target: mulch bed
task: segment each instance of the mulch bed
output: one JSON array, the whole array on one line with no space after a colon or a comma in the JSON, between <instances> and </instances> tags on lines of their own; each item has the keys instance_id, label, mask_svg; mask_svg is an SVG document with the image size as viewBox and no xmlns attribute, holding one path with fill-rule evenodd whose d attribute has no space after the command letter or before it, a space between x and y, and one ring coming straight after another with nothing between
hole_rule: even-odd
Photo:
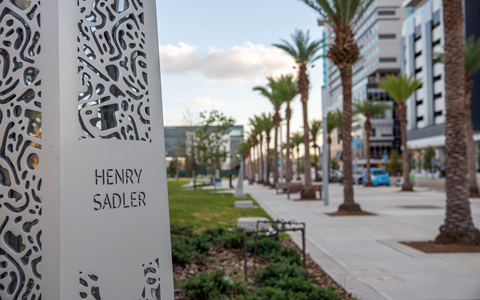
<instances>
[{"instance_id":1,"label":"mulch bed","mask_svg":"<svg viewBox=\"0 0 480 300\"><path fill-rule=\"evenodd\" d=\"M352 212L342 211L336 211L338 212L330 213L326 213L326 215L333 216L333 217L340 216L376 216L376 214L365 211L356 211Z\"/></svg>"},{"instance_id":2,"label":"mulch bed","mask_svg":"<svg viewBox=\"0 0 480 300\"><path fill-rule=\"evenodd\" d=\"M185 265L173 264L173 271L175 286L175 300L188 300L182 290L178 287L178 283L196 275L198 272L205 271L210 272L224 267L227 276L235 280L243 280L244 272L244 256L243 252L236 252L221 245L217 244L211 247L208 254L196 260L195 264ZM318 287L324 287L333 286L337 289L337 293L342 296L347 300L354 300L353 296L346 291L339 285L316 264L312 259L307 257L307 261L306 265L309 273L314 275L319 282ZM252 275L255 271L253 267L253 256L249 253L247 257L247 261L248 275ZM256 269L263 267L271 261L257 256L256 263ZM283 241L284 245L296 249L298 253L302 253L295 243L291 241Z\"/></svg>"},{"instance_id":3,"label":"mulch bed","mask_svg":"<svg viewBox=\"0 0 480 300\"><path fill-rule=\"evenodd\" d=\"M449 244L437 244L431 241L426 241L424 242L400 242L403 244L426 253L465 253L480 252L480 246L465 245Z\"/></svg>"}]
</instances>

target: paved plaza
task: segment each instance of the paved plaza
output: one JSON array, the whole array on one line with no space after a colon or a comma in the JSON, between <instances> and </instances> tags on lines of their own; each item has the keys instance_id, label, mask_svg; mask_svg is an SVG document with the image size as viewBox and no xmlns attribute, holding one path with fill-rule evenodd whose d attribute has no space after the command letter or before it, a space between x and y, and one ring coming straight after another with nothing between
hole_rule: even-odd
<instances>
[{"instance_id":1,"label":"paved plaza","mask_svg":"<svg viewBox=\"0 0 480 300\"><path fill-rule=\"evenodd\" d=\"M330 205L325 207L323 201L296 201L288 200L285 194L276 195L274 190L258 185L249 186L246 181L243 188L275 219L295 220L306 222L307 251L316 262L334 279L360 300L386 299L405 300L467 300L480 299L480 253L427 254L399 243L401 241L425 241L434 239L445 216L445 193L420 187L414 193L402 193L394 187L365 188L361 186L355 186L355 201L360 203L363 210L378 214L374 216L331 217L325 214L336 210L343 200L343 186L336 184L330 184ZM476 226L480 228L480 199L471 199L472 213ZM301 235L292 233L293 240L301 247ZM293 194L292 199L299 198L299 194Z\"/></svg>"}]
</instances>

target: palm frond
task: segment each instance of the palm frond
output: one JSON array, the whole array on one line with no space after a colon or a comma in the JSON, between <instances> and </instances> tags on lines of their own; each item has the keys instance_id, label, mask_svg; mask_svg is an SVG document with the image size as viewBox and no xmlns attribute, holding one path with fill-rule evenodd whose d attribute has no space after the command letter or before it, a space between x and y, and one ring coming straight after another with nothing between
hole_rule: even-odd
<instances>
[{"instance_id":1,"label":"palm frond","mask_svg":"<svg viewBox=\"0 0 480 300\"><path fill-rule=\"evenodd\" d=\"M416 90L422 86L422 82L418 79L413 79L413 73L409 77L400 73L398 77L392 74L386 75L386 80L378 82L378 86L386 91L394 101L399 102L405 102Z\"/></svg>"}]
</instances>

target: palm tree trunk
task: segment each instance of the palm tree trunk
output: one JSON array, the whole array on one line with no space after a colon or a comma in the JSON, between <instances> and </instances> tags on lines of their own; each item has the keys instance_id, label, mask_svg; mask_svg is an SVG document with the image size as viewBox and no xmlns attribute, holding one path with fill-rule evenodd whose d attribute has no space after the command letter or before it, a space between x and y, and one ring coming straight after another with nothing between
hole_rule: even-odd
<instances>
[{"instance_id":1,"label":"palm tree trunk","mask_svg":"<svg viewBox=\"0 0 480 300\"><path fill-rule=\"evenodd\" d=\"M314 160L315 176L315 181L319 181L318 176L317 158L317 153L318 147L315 142L314 147Z\"/></svg>"},{"instance_id":2,"label":"palm tree trunk","mask_svg":"<svg viewBox=\"0 0 480 300\"><path fill-rule=\"evenodd\" d=\"M402 145L403 171L404 180L401 191L413 191L413 186L410 180L410 163L408 149L407 144L406 113L406 107L405 102L399 102L397 109L397 115L399 120L401 132Z\"/></svg>"},{"instance_id":3,"label":"palm tree trunk","mask_svg":"<svg viewBox=\"0 0 480 300\"><path fill-rule=\"evenodd\" d=\"M266 144L267 142L266 148L267 146L266 159L266 177L264 181L265 184L267 185L271 185L269 178L270 174L270 160L269 162L270 140L271 142L270 134L268 134L266 138Z\"/></svg>"},{"instance_id":4,"label":"palm tree trunk","mask_svg":"<svg viewBox=\"0 0 480 300\"><path fill-rule=\"evenodd\" d=\"M445 47L444 63L445 67L445 104L446 108L445 133L446 138L445 147L446 159L445 163L446 169L446 183L445 183L447 199L445 223L440 228L440 233L436 238L436 243L443 243L480 244L480 231L474 227L472 219L469 198L469 189L467 159L466 154L465 111L464 107L465 93L465 86L464 81L457 80L464 77L465 64L464 59L464 24L462 0L451 0L443 2L443 8Z\"/></svg>"},{"instance_id":5,"label":"palm tree trunk","mask_svg":"<svg viewBox=\"0 0 480 300\"><path fill-rule=\"evenodd\" d=\"M367 117L367 119L365 123L366 139L366 162L367 170L366 181L365 186L369 187L373 186L373 184L371 180L370 169L371 169L370 158L371 154L370 153L370 140L371 125L370 118Z\"/></svg>"},{"instance_id":6,"label":"palm tree trunk","mask_svg":"<svg viewBox=\"0 0 480 300\"><path fill-rule=\"evenodd\" d=\"M260 134L259 152L259 183L263 183L264 182L263 162L264 157L263 156L263 134Z\"/></svg>"},{"instance_id":7,"label":"palm tree trunk","mask_svg":"<svg viewBox=\"0 0 480 300\"><path fill-rule=\"evenodd\" d=\"M278 129L279 123L274 121L274 131L275 129L274 138L274 180L273 185L274 183L275 187L278 182ZM277 116L277 112L274 117Z\"/></svg>"},{"instance_id":8,"label":"palm tree trunk","mask_svg":"<svg viewBox=\"0 0 480 300\"><path fill-rule=\"evenodd\" d=\"M328 133L327 141L328 145L328 165L327 167L328 173L329 174L325 175L329 177L331 166L331 145L332 141L331 139L331 135L332 134Z\"/></svg>"},{"instance_id":9,"label":"palm tree trunk","mask_svg":"<svg viewBox=\"0 0 480 300\"><path fill-rule=\"evenodd\" d=\"M287 126L286 133L287 137L286 148L286 182L289 183L291 182L293 176L293 172L292 163L290 152L291 151L290 146L291 148L290 133L290 127L291 111L289 103L287 103L286 116L286 124L287 122L286 128Z\"/></svg>"},{"instance_id":10,"label":"palm tree trunk","mask_svg":"<svg viewBox=\"0 0 480 300\"><path fill-rule=\"evenodd\" d=\"M343 158L344 184L344 203L339 207L339 211L347 211L349 212L361 210L360 205L354 202L353 178L352 167L352 159L351 138L352 110L352 69L351 65L344 65L340 70L343 92L343 104L342 127Z\"/></svg>"},{"instance_id":11,"label":"palm tree trunk","mask_svg":"<svg viewBox=\"0 0 480 300\"><path fill-rule=\"evenodd\" d=\"M475 144L473 137L473 128L471 112L471 97L473 85L473 81L466 77L465 88L465 103L464 107L465 111L466 129L467 141L467 157L469 172L470 198L480 198L480 195L477 183L476 172L475 146Z\"/></svg>"},{"instance_id":12,"label":"palm tree trunk","mask_svg":"<svg viewBox=\"0 0 480 300\"><path fill-rule=\"evenodd\" d=\"M307 68L307 64L306 63L299 65L299 76L297 84L301 99L303 111L303 126L304 130L303 141L305 150L304 159L304 167L305 171L304 180L304 184L301 193L301 199L315 199L315 191L312 185L312 181L310 169L311 168L310 145L309 133L308 114L308 109L307 105L309 88L309 82L308 77L306 73Z\"/></svg>"},{"instance_id":13,"label":"palm tree trunk","mask_svg":"<svg viewBox=\"0 0 480 300\"><path fill-rule=\"evenodd\" d=\"M297 180L301 180L300 173L300 168L299 153L299 147L298 144L296 148L297 156Z\"/></svg>"}]
</instances>

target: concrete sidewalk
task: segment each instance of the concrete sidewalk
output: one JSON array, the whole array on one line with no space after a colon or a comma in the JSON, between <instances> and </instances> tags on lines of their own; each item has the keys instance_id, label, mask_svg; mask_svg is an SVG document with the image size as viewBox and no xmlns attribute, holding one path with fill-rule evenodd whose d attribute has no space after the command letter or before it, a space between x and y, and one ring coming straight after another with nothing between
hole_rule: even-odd
<instances>
[{"instance_id":1,"label":"concrete sidewalk","mask_svg":"<svg viewBox=\"0 0 480 300\"><path fill-rule=\"evenodd\" d=\"M243 187L273 218L306 222L307 251L316 262L333 278L359 299L365 300L384 299L412 300L416 299L441 300L465 300L480 299L480 253L432 254L426 254L399 243L399 241L425 241L434 239L445 216L445 194L427 189L420 189L413 193L401 193L394 187L365 188L361 186L355 186L355 201L361 204L363 210L378 214L377 216L331 217L324 213L335 212L343 200L343 186L336 184L330 184L330 206L324 206L323 201L288 201L286 195L276 195L274 191L258 185L249 186L247 182ZM476 226L480 228L480 200L471 200L472 212ZM301 246L301 238L299 234L291 234L294 241ZM298 193L291 198L299 198Z\"/></svg>"}]
</instances>

